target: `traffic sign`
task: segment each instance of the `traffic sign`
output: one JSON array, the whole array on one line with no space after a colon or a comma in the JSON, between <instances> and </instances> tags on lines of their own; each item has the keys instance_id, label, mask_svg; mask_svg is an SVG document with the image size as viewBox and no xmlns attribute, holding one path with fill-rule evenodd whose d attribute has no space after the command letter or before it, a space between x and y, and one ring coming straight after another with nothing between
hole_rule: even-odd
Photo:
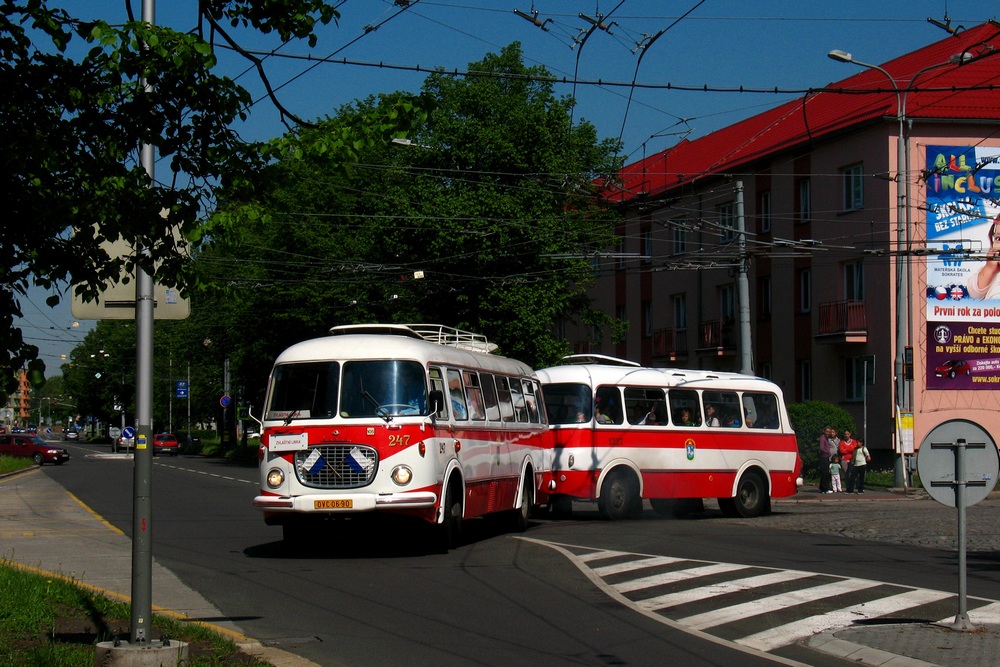
<instances>
[{"instance_id":1,"label":"traffic sign","mask_svg":"<svg viewBox=\"0 0 1000 667\"><path fill-rule=\"evenodd\" d=\"M188 382L183 380L181 381L176 381L175 386L176 398L188 398Z\"/></svg>"},{"instance_id":2,"label":"traffic sign","mask_svg":"<svg viewBox=\"0 0 1000 667\"><path fill-rule=\"evenodd\" d=\"M985 499L994 488L1000 468L1000 455L991 435L978 424L961 418L944 422L931 430L923 440L918 453L918 471L924 488L933 499L942 504L957 508L959 494L963 497L963 507L971 506Z\"/></svg>"},{"instance_id":3,"label":"traffic sign","mask_svg":"<svg viewBox=\"0 0 1000 667\"><path fill-rule=\"evenodd\" d=\"M125 427L122 431L122 437L129 439L133 439L135 435L135 431L134 428L129 426L130 427Z\"/></svg>"},{"instance_id":4,"label":"traffic sign","mask_svg":"<svg viewBox=\"0 0 1000 667\"><path fill-rule=\"evenodd\" d=\"M223 408L227 408L231 403L231 397L227 395L223 395L220 399L220 404Z\"/></svg>"}]
</instances>

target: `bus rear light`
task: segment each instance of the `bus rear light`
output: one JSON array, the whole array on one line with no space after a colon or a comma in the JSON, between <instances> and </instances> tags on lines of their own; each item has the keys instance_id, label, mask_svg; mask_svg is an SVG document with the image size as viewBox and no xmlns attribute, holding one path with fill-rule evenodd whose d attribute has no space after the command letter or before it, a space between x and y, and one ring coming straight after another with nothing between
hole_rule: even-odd
<instances>
[{"instance_id":1,"label":"bus rear light","mask_svg":"<svg viewBox=\"0 0 1000 667\"><path fill-rule=\"evenodd\" d=\"M425 457L426 453L426 446L425 442L421 441L418 446L418 450L419 454L421 457Z\"/></svg>"},{"instance_id":2,"label":"bus rear light","mask_svg":"<svg viewBox=\"0 0 1000 667\"><path fill-rule=\"evenodd\" d=\"M279 488L284 483L284 476L281 470L273 467L268 473L266 478L267 484L270 488L275 489Z\"/></svg>"},{"instance_id":3,"label":"bus rear light","mask_svg":"<svg viewBox=\"0 0 1000 667\"><path fill-rule=\"evenodd\" d=\"M455 453L457 453L461 451L462 446L460 441L456 440L454 444L454 449Z\"/></svg>"}]
</instances>

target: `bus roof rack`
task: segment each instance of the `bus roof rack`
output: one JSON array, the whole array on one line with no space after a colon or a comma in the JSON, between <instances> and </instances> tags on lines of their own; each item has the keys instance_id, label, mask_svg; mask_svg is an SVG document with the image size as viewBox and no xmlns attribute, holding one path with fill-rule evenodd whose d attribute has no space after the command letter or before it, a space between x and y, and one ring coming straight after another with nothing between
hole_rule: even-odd
<instances>
[{"instance_id":1,"label":"bus roof rack","mask_svg":"<svg viewBox=\"0 0 1000 667\"><path fill-rule=\"evenodd\" d=\"M333 335L361 334L374 335L397 335L421 339L436 344L480 353L489 354L498 349L497 345L489 342L485 335L470 332L443 325L431 324L360 324L358 325L344 325L332 327L328 332Z\"/></svg>"},{"instance_id":2,"label":"bus roof rack","mask_svg":"<svg viewBox=\"0 0 1000 667\"><path fill-rule=\"evenodd\" d=\"M620 366L635 367L641 367L641 364L634 362L600 354L573 354L562 358L561 363L567 365L577 365L590 364Z\"/></svg>"}]
</instances>

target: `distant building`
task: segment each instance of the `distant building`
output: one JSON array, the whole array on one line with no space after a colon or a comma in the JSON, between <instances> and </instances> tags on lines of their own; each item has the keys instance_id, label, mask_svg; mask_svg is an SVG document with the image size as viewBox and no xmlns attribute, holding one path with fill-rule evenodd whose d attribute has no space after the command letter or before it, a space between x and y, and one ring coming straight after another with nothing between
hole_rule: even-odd
<instances>
[{"instance_id":1,"label":"distant building","mask_svg":"<svg viewBox=\"0 0 1000 667\"><path fill-rule=\"evenodd\" d=\"M625 340L614 345L606 332L578 330L569 334L576 350L613 354L650 365L741 371L740 277L746 277L753 372L783 386L787 403L823 399L851 412L871 448L888 449L894 444L896 406L914 412L912 439L918 446L927 431L948 418L967 417L1000 434L1000 277L995 294L969 286L993 269L987 258L993 221L1000 213L1000 24L992 22L964 31L879 66L844 64L847 78L701 138L680 143L622 169L620 186L608 194L626 212L615 259L601 263L592 295L600 309L630 324ZM896 388L897 349L912 348L912 380ZM745 245L740 245L738 183L742 183ZM909 299L905 312L897 310L897 282ZM897 146L902 127L907 141Z\"/></svg>"}]
</instances>

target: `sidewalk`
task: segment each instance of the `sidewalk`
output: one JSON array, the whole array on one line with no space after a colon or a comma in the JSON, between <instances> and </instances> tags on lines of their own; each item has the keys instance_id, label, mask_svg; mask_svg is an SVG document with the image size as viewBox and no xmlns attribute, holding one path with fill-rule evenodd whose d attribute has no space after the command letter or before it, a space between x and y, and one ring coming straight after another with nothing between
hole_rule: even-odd
<instances>
[{"instance_id":1,"label":"sidewalk","mask_svg":"<svg viewBox=\"0 0 1000 667\"><path fill-rule=\"evenodd\" d=\"M36 468L0 478L0 559L32 571L68 579L113 598L129 600L131 592L132 542L123 532L94 513L71 494ZM265 646L245 636L236 624L224 618L222 612L154 560L152 573L153 589L153 612L207 625L234 641L245 652L278 667L319 667L310 661L285 651Z\"/></svg>"},{"instance_id":2,"label":"sidewalk","mask_svg":"<svg viewBox=\"0 0 1000 667\"><path fill-rule=\"evenodd\" d=\"M27 569L66 578L107 595L128 600L131 590L131 542L123 533L96 514L36 468L0 479L0 558ZM951 630L948 623L906 623L859 625L820 631L806 642L811 648L859 665L894 667L920 667L937 666L991 667L1000 661L1000 603L969 611L969 618L978 628L971 632ZM246 652L279 667L318 667L315 663L281 650L265 646L243 635L239 627L153 559L153 608L157 613L207 624L231 638ZM825 494L807 488L790 498L775 500L777 504L812 502L889 502L909 499L913 495L876 490L861 495Z\"/></svg>"}]
</instances>

